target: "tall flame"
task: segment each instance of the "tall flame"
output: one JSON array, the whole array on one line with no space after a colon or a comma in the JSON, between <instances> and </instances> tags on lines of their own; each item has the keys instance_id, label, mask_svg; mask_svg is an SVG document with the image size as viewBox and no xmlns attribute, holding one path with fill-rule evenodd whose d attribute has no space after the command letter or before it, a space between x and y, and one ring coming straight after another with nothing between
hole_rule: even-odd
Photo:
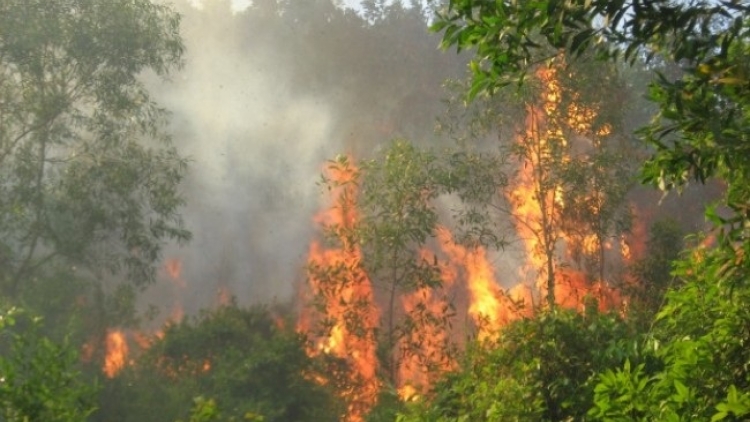
<instances>
[{"instance_id":1,"label":"tall flame","mask_svg":"<svg viewBox=\"0 0 750 422\"><path fill-rule=\"evenodd\" d=\"M539 290L546 295L554 277L555 265L552 255L561 234L558 227L560 209L563 205L560 187L555 185L555 176L551 173L550 162L561 157L557 150L567 145L561 129L554 118L556 112L562 99L561 88L556 78L556 68L541 68L536 75L542 82L544 87L540 104L528 106L525 131L519 137L517 142L523 146L522 161L511 191L508 196L516 222L517 233L524 245L528 266L519 269L523 279L534 278Z\"/></svg>"},{"instance_id":2,"label":"tall flame","mask_svg":"<svg viewBox=\"0 0 750 422\"><path fill-rule=\"evenodd\" d=\"M298 330L312 338L312 345L308 349L308 355L315 356L322 353L344 360L350 369L351 376L341 390L341 396L347 403L347 413L343 419L349 422L364 421L364 417L375 403L380 386L376 373L377 369L376 344L374 334L379 322L379 313L375 305L372 284L362 266L362 254L359 246L352 241L350 232L354 229L358 218L356 206L357 189L355 183L357 168L347 163L328 166L327 175L338 187L333 191L334 205L317 217L317 221L331 230L340 243L338 247L326 247L315 241L311 246L309 256L308 287L313 300L319 303L323 312L317 314L310 309L304 310L298 323ZM315 332L322 327L322 332Z\"/></svg>"},{"instance_id":3,"label":"tall flame","mask_svg":"<svg viewBox=\"0 0 750 422\"><path fill-rule=\"evenodd\" d=\"M182 269L183 265L181 260L177 258L168 258L165 262L163 267L173 287L172 295L174 301L168 319L168 323L180 323L184 317L184 310L182 304L182 297L187 286L187 284L182 277Z\"/></svg>"},{"instance_id":4,"label":"tall flame","mask_svg":"<svg viewBox=\"0 0 750 422\"><path fill-rule=\"evenodd\" d=\"M579 105L574 94L573 102L564 110L562 100L562 88L558 79L558 67L542 67L536 75L543 85L541 98L538 104L528 106L526 126L518 140L525 152L513 188L508 196L516 221L517 232L523 243L527 259L527 266L521 270L523 279L533 279L542 294L554 299L556 304L568 307L580 307L585 297L596 297L599 301L600 307L613 306L619 301L619 295L605 284L605 280L596 280L593 284L585 273L557 264L567 246L567 258L572 259L570 246L578 242L583 253L592 256L607 245L594 233L581 234L580 239L572 239L562 230L561 213L565 206L562 189L555 175L546 167L556 164L564 164L570 160L568 153L569 143L561 127L567 126L575 133L586 137L592 147L599 147L598 137L611 133L611 126L606 125L594 130L594 122L597 116L596 108ZM596 197L601 193L592 192L592 203L600 203L605 199ZM629 253L623 242L619 249L621 254Z\"/></svg>"},{"instance_id":5,"label":"tall flame","mask_svg":"<svg viewBox=\"0 0 750 422\"><path fill-rule=\"evenodd\" d=\"M574 94L572 104L563 107L563 92L558 76L559 66L540 69L537 76L543 85L542 98L535 104L528 105L525 128L518 140L527 151L523 154L518 173L507 196L516 224L516 231L524 246L526 264L521 270L522 282L505 293L498 281L495 267L482 247L469 248L455 242L449 230L441 226L435 232L439 248L435 250L435 261L443 280L443 286L423 287L399 296L408 329L403 329L394 352L399 354L395 384L402 399L409 400L427 390L437 374L455 368L456 362L450 354L454 333L448 326L428 322L435 318L448 318L453 312L448 292L460 291L461 300L480 341L493 341L504 326L515 319L532 316L539 293L561 306L583 309L583 305L597 303L600 309L609 309L617 305L620 299L617 291L607 286L604 280L591 280L587 273L559 263L562 259L575 260L570 247L574 242L588 256L605 249L613 253L615 242L606 243L594 233L583 233L579 239L567 239L561 220L565 204L559 175L551 168L571 161L565 127L589 142L588 147L599 147L598 137L609 135L612 129L609 125L593 128L598 109L578 104ZM311 340L307 351L310 356L328 355L345 361L352 374L341 394L349 406L345 421L361 421L373 405L380 386L376 376L377 368L375 333L379 323L380 315L369 276L365 271L355 233L359 217L357 207L357 169L346 159L327 167L326 176L332 183L333 206L315 218L336 241L337 246L327 246L314 241L309 250L307 286L302 301L311 305L301 311L296 329ZM629 260L630 249L622 238L616 250ZM324 375L310 375L323 383L332 382ZM437 264L438 254L446 259L445 263ZM592 203L604 200L592 196Z\"/></svg>"},{"instance_id":6,"label":"tall flame","mask_svg":"<svg viewBox=\"0 0 750 422\"><path fill-rule=\"evenodd\" d=\"M447 279L443 270L444 285L434 287L424 286L402 296L401 300L406 319L404 334L399 340L400 357L397 383L399 396L406 401L415 399L422 393L426 392L438 377L444 373L455 368L456 364L454 356L454 340L451 336L449 319L454 315L445 291L452 285L453 279ZM426 250L422 250L422 259L427 260L430 253Z\"/></svg>"}]
</instances>

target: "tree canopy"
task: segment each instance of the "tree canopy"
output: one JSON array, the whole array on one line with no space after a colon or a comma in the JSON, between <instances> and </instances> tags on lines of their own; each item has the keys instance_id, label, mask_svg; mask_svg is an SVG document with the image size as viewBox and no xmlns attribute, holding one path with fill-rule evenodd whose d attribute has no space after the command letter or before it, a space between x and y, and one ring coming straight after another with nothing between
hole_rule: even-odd
<instances>
[{"instance_id":1,"label":"tree canopy","mask_svg":"<svg viewBox=\"0 0 750 422\"><path fill-rule=\"evenodd\" d=\"M647 95L658 108L651 121L637 133L651 147L651 156L642 167L642 179L665 191L682 189L693 180L702 183L713 177L721 181L726 188L720 202L705 209L715 237L695 242L690 251L675 263L672 274L678 279L641 343L620 368L603 371L596 386L594 404L587 416L595 420L739 420L750 413L749 374L746 368L747 354L742 347L747 338L747 317L746 306L749 241L750 167L748 149L750 91L747 74L750 31L749 6L737 1L698 1L686 3L667 1L542 1L538 2L451 0L433 28L443 31L443 46L475 49L471 68L474 76L469 98L493 93L503 87L523 82L527 73L563 52L573 59L592 52L600 60L641 63L654 74Z\"/></svg>"},{"instance_id":2,"label":"tree canopy","mask_svg":"<svg viewBox=\"0 0 750 422\"><path fill-rule=\"evenodd\" d=\"M744 203L750 196L732 179L747 177L743 170L747 165L737 158L746 156L747 115L742 110L748 96L747 58L750 24L745 17L750 8L736 1L676 3L668 0L604 1L582 1L564 2L552 0L538 2L451 0L434 25L433 30L443 31L443 46L461 49L476 48L471 67L474 76L470 98L481 92L491 93L508 84L522 82L533 66L558 55L560 51L575 57L591 51L601 60L616 60L622 58L632 63L640 60L652 65L661 60L677 63L680 68L679 76L671 78L664 73L658 73L650 88L649 97L660 109L651 124L644 128L642 134L655 147L655 152L644 168L644 179L664 189L683 186L691 177L702 182L712 176L719 176L730 182L729 206L746 215Z\"/></svg>"},{"instance_id":3,"label":"tree canopy","mask_svg":"<svg viewBox=\"0 0 750 422\"><path fill-rule=\"evenodd\" d=\"M179 16L166 6L146 0L110 0L102 1L62 0L53 2L32 0L0 3L0 189L0 282L4 294L14 295L49 263L62 261L101 274L105 271L122 274L139 286L154 280L154 266L166 239L186 240L191 236L183 227L178 211L182 201L178 188L187 164L178 154L164 129L167 112L154 103L139 77L148 71L164 77L180 66L184 49L179 32Z\"/></svg>"}]
</instances>

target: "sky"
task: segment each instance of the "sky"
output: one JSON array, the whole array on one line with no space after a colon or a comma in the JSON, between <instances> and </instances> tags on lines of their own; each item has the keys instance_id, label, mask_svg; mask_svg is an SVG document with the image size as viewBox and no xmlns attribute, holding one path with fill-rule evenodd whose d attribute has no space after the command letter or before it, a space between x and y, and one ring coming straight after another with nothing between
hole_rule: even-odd
<instances>
[{"instance_id":1,"label":"sky","mask_svg":"<svg viewBox=\"0 0 750 422\"><path fill-rule=\"evenodd\" d=\"M241 11L248 7L252 2L252 0L232 0L232 7L235 12ZM359 7L361 0L343 0L343 4L347 6L355 9ZM211 1L209 0L189 0L192 4L198 7L205 1Z\"/></svg>"}]
</instances>

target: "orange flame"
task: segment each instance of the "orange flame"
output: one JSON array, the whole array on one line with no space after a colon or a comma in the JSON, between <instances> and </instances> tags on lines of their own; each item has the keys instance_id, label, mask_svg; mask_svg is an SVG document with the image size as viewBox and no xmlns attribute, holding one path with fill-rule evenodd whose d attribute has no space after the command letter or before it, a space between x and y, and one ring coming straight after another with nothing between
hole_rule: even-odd
<instances>
[{"instance_id":1,"label":"orange flame","mask_svg":"<svg viewBox=\"0 0 750 422\"><path fill-rule=\"evenodd\" d=\"M536 74L545 87L539 104L529 105L525 130L518 140L530 148L529 153L522 157L517 178L507 199L513 209L518 237L523 240L527 263L523 271L522 283L504 293L495 275L495 269L483 247L469 248L455 243L448 229L440 228L435 232L442 255L448 257L448 264L439 266L444 283L442 289L422 288L400 297L406 319L419 315L446 314L447 302L442 295L447 289L464 288L458 281L460 276L465 279L466 308L480 341L492 341L507 322L533 315L535 293L546 293L547 285L553 287L558 305L579 308L586 298L597 298L600 309L612 306L618 299L617 292L607 287L602 280L592 283L583 272L574 271L558 263L565 257L566 240L560 221L564 204L562 186L556 185L557 173L543 174L551 159L571 160L566 153L568 142L563 126L590 138L590 145L597 146L596 136L607 136L612 130L609 124L594 129L597 109L574 103L563 110L563 90L557 78L558 67L543 68ZM302 302L317 304L317 311L309 307L301 311L296 329L311 340L307 353L311 356L328 355L340 358L351 368L350 379L341 394L349 406L345 421L361 421L374 403L379 387L374 332L378 326L380 316L369 277L363 269L362 254L353 234L357 227L357 169L344 160L327 168L326 177L333 182L333 206L315 218L339 244L334 248L314 241L309 250L307 283ZM432 383L435 373L451 369L456 363L443 354L452 334L451 330L428 324L417 324L404 334L396 348L401 354L396 382L399 394L405 401L417 397ZM588 255L599 250L601 239L590 233L581 237L579 245ZM336 381L326 374L309 374L311 378L325 384ZM625 254L624 242L619 249Z\"/></svg>"},{"instance_id":2,"label":"orange flame","mask_svg":"<svg viewBox=\"0 0 750 422\"><path fill-rule=\"evenodd\" d=\"M487 258L485 249L481 247L469 249L455 243L449 230L441 227L436 232L441 248L448 256L450 260L463 267L466 274L466 280L470 298L468 313L472 318L478 330L478 339L483 340L491 339L504 325L520 316L518 306L506 296L502 292L494 275L494 270Z\"/></svg>"},{"instance_id":3,"label":"orange flame","mask_svg":"<svg viewBox=\"0 0 750 422\"><path fill-rule=\"evenodd\" d=\"M94 344L96 342L92 339L87 340L81 347L80 358L81 362L88 363L93 359L94 353L96 348Z\"/></svg>"},{"instance_id":4,"label":"orange flame","mask_svg":"<svg viewBox=\"0 0 750 422\"><path fill-rule=\"evenodd\" d=\"M540 291L545 291L548 268L548 252L554 248L561 234L556 224L562 204L561 189L555 187L549 188L552 176L546 173L546 161L552 157L553 142L560 142L565 147L565 142L561 128L552 123L562 100L561 88L556 78L556 68L541 68L537 73L537 77L544 83L541 105L528 105L525 133L519 137L519 143L523 143L526 151L512 190L508 196L516 221L517 234L523 242L526 254L527 266L519 269L522 279L534 278Z\"/></svg>"},{"instance_id":5,"label":"orange flame","mask_svg":"<svg viewBox=\"0 0 750 422\"><path fill-rule=\"evenodd\" d=\"M356 196L357 192L355 183L357 171L355 167L338 163L327 168L327 176L339 186L333 190L334 205L315 219L332 231L340 242L340 246L327 248L316 242L311 245L309 256L308 287L311 295L322 302L324 312L317 314L308 308L301 314L297 329L312 338L312 345L308 350L308 355L315 356L322 353L339 358L348 364L351 374L340 394L347 403L347 413L343 419L350 422L360 422L375 403L380 386L376 373L377 368L376 345L374 333L379 321L379 313L374 303L374 296L371 283L361 264L362 256L359 246L351 241L349 234L357 222ZM314 328L325 328L324 333L314 334Z\"/></svg>"},{"instance_id":6,"label":"orange flame","mask_svg":"<svg viewBox=\"0 0 750 422\"><path fill-rule=\"evenodd\" d=\"M128 348L124 333L119 330L108 330L106 337L106 353L103 371L107 377L112 378L116 376L120 372L127 362Z\"/></svg>"},{"instance_id":7,"label":"orange flame","mask_svg":"<svg viewBox=\"0 0 750 422\"><path fill-rule=\"evenodd\" d=\"M175 302L172 307L172 310L167 322L169 324L173 323L176 324L181 322L184 318L184 311L181 302Z\"/></svg>"},{"instance_id":8,"label":"orange flame","mask_svg":"<svg viewBox=\"0 0 750 422\"><path fill-rule=\"evenodd\" d=\"M414 329L408 331L405 336L400 339L401 358L398 369L398 394L405 401L413 400L429 388L440 374L444 373L454 368L456 364L449 352L451 348L451 340L446 325L440 320L450 314L449 305L446 299L439 296L436 291L428 287L423 287L414 292L405 295L401 298L405 314L412 318Z\"/></svg>"},{"instance_id":9,"label":"orange flame","mask_svg":"<svg viewBox=\"0 0 750 422\"><path fill-rule=\"evenodd\" d=\"M599 244L601 240L593 233L584 234L577 241L566 237L560 224L561 212L565 204L562 197L562 188L554 185L556 176L545 173L546 160L550 158L554 147L551 142L557 142L561 148L567 148L568 143L561 128L566 125L576 133L588 137L593 146L598 146L597 136L607 136L611 131L611 126L606 124L597 129L593 127L597 114L597 109L576 103L575 93L572 102L562 114L562 88L557 77L558 67L540 68L536 75L544 85L539 105L529 105L525 131L517 140L529 151L524 156L511 192L508 196L515 217L518 236L522 239L528 266L521 269L522 279L534 279L537 288L542 294L547 295L548 284L553 285L556 305L579 308L585 297L595 297L599 302L600 308L617 305L620 300L619 295L601 280L592 283L583 272L560 266L558 260L565 256L572 258L570 249L564 250L576 241L583 253L591 256L596 255L600 247L611 250L611 245ZM627 255L630 251L622 241L619 253ZM558 158L564 162L570 158L564 149Z\"/></svg>"},{"instance_id":10,"label":"orange flame","mask_svg":"<svg viewBox=\"0 0 750 422\"><path fill-rule=\"evenodd\" d=\"M217 286L216 295L216 302L219 307L227 306L231 304L232 300L232 296L230 291L228 287L224 285Z\"/></svg>"}]
</instances>

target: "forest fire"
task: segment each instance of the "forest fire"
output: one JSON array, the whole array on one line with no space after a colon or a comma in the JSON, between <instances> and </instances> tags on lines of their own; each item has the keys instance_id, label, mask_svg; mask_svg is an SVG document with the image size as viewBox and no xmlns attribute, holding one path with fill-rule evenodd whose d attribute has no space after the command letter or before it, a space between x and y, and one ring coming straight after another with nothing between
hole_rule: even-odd
<instances>
[{"instance_id":1,"label":"forest fire","mask_svg":"<svg viewBox=\"0 0 750 422\"><path fill-rule=\"evenodd\" d=\"M296 330L307 335L312 341L307 354L314 356L322 353L344 360L352 372L340 394L348 406L346 420L352 422L364 421L364 416L375 403L380 386L376 373L378 365L376 354L377 345L374 336L379 320L379 313L375 305L371 283L362 266L362 256L359 247L351 241L351 232L357 219L356 198L357 194L355 182L357 170L346 161L329 165L326 176L335 181L338 188L333 192L334 202L333 206L317 217L317 222L331 229L340 245L327 248L316 241L311 245L309 255L308 286L313 299L324 311L320 314L308 309L303 311ZM315 332L322 318L326 329L322 332Z\"/></svg>"},{"instance_id":2,"label":"forest fire","mask_svg":"<svg viewBox=\"0 0 750 422\"><path fill-rule=\"evenodd\" d=\"M566 143L560 127L550 117L554 116L561 100L561 92L556 77L554 68L541 68L536 75L543 85L542 100L540 105L528 105L525 129L518 137L518 143L523 152L518 174L512 189L508 196L516 222L515 226L519 237L524 245L528 265L520 269L522 279L527 279L533 273L539 291L548 297L550 289L554 289L555 262L553 258L560 235L558 227L562 202L559 189L550 170L553 162L559 159Z\"/></svg>"},{"instance_id":3,"label":"forest fire","mask_svg":"<svg viewBox=\"0 0 750 422\"><path fill-rule=\"evenodd\" d=\"M142 331L135 329L116 329L112 328L107 330L103 345L104 359L102 370L108 378L112 378L118 375L126 366L131 365L140 353L149 349L156 339L164 338L164 327L173 324L178 324L184 319L185 315L181 299L187 286L185 281L182 277L182 260L175 258L165 259L162 269L171 287L172 302L168 313L165 317L160 328ZM81 359L84 363L91 361L98 347L95 347L96 341L91 340L82 346ZM224 286L220 286L216 294L217 306L224 306L232 300L229 290ZM210 370L211 366L210 361L206 360L199 365L203 372Z\"/></svg>"},{"instance_id":4,"label":"forest fire","mask_svg":"<svg viewBox=\"0 0 750 422\"><path fill-rule=\"evenodd\" d=\"M571 141L567 140L563 126L574 133L585 138L586 149L597 148L600 143L597 137L609 135L611 128L607 123L594 131L593 124L597 114L596 110L573 102L563 112L562 91L557 75L558 67L541 67L535 75L542 83L541 102L527 106L527 118L524 130L518 137L518 143L523 152L518 175L511 191L507 198L511 204L518 236L523 242L528 264L522 270L522 279L534 278L539 292L551 302L566 307L579 308L586 297L596 297L602 310L619 305L619 295L603 281L605 252L612 249L611 242L607 243L602 234L583 232L579 227L575 238L563 229L568 222L564 221L563 210L567 206L555 167L568 163L571 159L569 151ZM568 267L560 267L560 253L564 250L567 261L576 261L572 254L574 244L583 256L597 256L599 269L598 274L588 274L581 270ZM599 192L592 192L587 199L588 209L600 207L604 200ZM631 250L622 241L618 251L627 259ZM559 116L564 116L564 121L560 120Z\"/></svg>"},{"instance_id":5,"label":"forest fire","mask_svg":"<svg viewBox=\"0 0 750 422\"><path fill-rule=\"evenodd\" d=\"M572 4L513 1L320 0L28 1L0 2L0 139L3 182L0 186L0 368L3 416L32 422L58 419L133 422L220 420L287 421L598 420L636 413L644 421L686 415L696 420L750 419L750 393L746 393L748 275L750 268L750 163L742 153L749 133L748 1L623 3L598 0Z\"/></svg>"},{"instance_id":6,"label":"forest fire","mask_svg":"<svg viewBox=\"0 0 750 422\"><path fill-rule=\"evenodd\" d=\"M370 277L364 269L363 254L357 233L360 215L357 205L359 171L348 158L330 162L324 173L334 204L314 219L333 244L313 242L309 248L307 283L301 293L302 308L296 329L310 340L307 352L309 356L331 356L345 362L348 370L342 382L327 374L309 374L321 384L344 383L337 387L348 406L347 421L361 421L374 404L380 387L379 372L385 373L403 401L413 400L426 392L439 376L457 366L453 351L458 350L473 334L482 343L492 343L501 334L503 327L515 320L531 317L540 309L561 306L583 312L593 306L602 311L622 307L622 297L605 279L604 258L617 255L620 263L630 260L631 250L625 235L604 235L582 227L571 230L565 218L567 196L557 169L571 163L570 146L589 151L598 148L598 137L607 136L612 128L606 124L595 130L596 109L573 103L563 110L563 93L554 67L540 69L536 74L543 86L540 102L527 105L525 126L517 138L520 151L518 171L506 195L517 236L522 241L525 260L519 264L520 282L505 292L496 276L498 270L483 247L462 245L454 240L451 229L440 225L432 232L436 242L425 245L418 259L431 265L439 274L442 284L393 290L401 309L395 317L402 319L393 335L392 369L378 369L377 333L383 311L395 312L393 306L386 306L387 299L376 296ZM454 330L453 317L466 314L471 321L459 333ZM599 207L604 200L598 191L584 198L586 206ZM591 257L599 258L599 266L592 270Z\"/></svg>"},{"instance_id":7,"label":"forest fire","mask_svg":"<svg viewBox=\"0 0 750 422\"><path fill-rule=\"evenodd\" d=\"M186 284L181 276L182 272L182 260L175 258L168 258L165 262L163 267L170 281L180 288L185 288Z\"/></svg>"}]
</instances>

